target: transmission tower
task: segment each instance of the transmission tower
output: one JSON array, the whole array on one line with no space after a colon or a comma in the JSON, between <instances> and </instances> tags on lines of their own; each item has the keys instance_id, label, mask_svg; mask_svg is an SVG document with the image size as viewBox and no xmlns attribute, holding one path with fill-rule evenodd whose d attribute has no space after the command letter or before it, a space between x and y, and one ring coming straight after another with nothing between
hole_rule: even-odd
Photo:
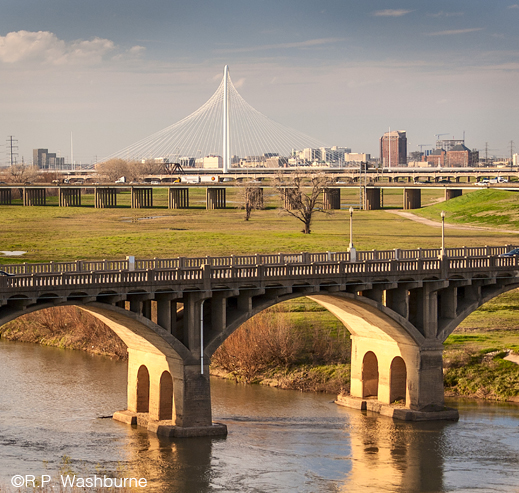
<instances>
[{"instance_id":1,"label":"transmission tower","mask_svg":"<svg viewBox=\"0 0 519 493\"><path fill-rule=\"evenodd\" d=\"M12 136L8 136L7 140L6 149L6 153L8 157L9 165L12 166L14 165L12 164L16 164L16 158L18 154L17 149L18 151L18 140L14 138L14 136L10 135Z\"/></svg>"}]
</instances>

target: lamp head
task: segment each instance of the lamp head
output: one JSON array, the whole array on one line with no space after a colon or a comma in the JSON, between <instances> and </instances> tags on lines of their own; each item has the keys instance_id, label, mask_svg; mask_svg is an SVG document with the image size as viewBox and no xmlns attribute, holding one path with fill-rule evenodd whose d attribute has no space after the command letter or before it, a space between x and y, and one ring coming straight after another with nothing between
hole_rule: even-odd
<instances>
[{"instance_id":1,"label":"lamp head","mask_svg":"<svg viewBox=\"0 0 519 493\"><path fill-rule=\"evenodd\" d=\"M444 219L446 214L445 211L441 211L441 215L442 219Z\"/></svg>"}]
</instances>

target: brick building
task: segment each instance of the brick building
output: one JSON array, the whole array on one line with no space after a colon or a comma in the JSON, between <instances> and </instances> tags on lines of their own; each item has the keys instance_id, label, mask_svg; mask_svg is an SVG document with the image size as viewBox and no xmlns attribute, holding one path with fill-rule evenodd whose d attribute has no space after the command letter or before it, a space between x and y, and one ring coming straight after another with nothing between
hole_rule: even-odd
<instances>
[{"instance_id":1,"label":"brick building","mask_svg":"<svg viewBox=\"0 0 519 493\"><path fill-rule=\"evenodd\" d=\"M425 161L429 163L429 166L436 167L443 167L445 163L445 159L446 151L443 149L436 149L427 155L422 156L422 161Z\"/></svg>"},{"instance_id":2,"label":"brick building","mask_svg":"<svg viewBox=\"0 0 519 493\"><path fill-rule=\"evenodd\" d=\"M436 149L429 154L422 157L422 161L428 162L430 166L437 167L473 167L478 165L479 159L479 151L472 151L463 144L459 144L446 151L443 149Z\"/></svg>"},{"instance_id":3,"label":"brick building","mask_svg":"<svg viewBox=\"0 0 519 493\"><path fill-rule=\"evenodd\" d=\"M394 131L392 132L386 132L380 139L380 158L383 167L402 166L407 165L407 140L405 131Z\"/></svg>"},{"instance_id":4,"label":"brick building","mask_svg":"<svg viewBox=\"0 0 519 493\"><path fill-rule=\"evenodd\" d=\"M479 151L472 151L468 148L464 144L454 146L451 150L447 151L445 158L445 167L472 167L478 165L479 157Z\"/></svg>"}]
</instances>

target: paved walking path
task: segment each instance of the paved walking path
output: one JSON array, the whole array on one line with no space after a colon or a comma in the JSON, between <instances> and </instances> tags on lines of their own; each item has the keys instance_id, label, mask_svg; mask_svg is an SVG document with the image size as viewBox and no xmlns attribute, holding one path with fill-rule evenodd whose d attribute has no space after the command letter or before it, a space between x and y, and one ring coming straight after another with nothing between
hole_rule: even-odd
<instances>
[{"instance_id":1,"label":"paved walking path","mask_svg":"<svg viewBox=\"0 0 519 493\"><path fill-rule=\"evenodd\" d=\"M441 227L441 222L432 220L418 216L412 213L399 210L386 210L386 212L394 214L399 216L428 226L435 227ZM501 233L506 233L519 234L519 231L515 230L510 230L498 228L493 228L480 226L451 224L445 223L445 229L463 229L472 230L493 231Z\"/></svg>"}]
</instances>

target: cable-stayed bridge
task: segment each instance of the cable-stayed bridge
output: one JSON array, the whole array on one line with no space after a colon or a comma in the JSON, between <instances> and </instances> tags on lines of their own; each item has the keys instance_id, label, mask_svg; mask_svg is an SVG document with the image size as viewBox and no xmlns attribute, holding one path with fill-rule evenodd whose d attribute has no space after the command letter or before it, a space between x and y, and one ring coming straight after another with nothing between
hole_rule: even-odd
<instances>
[{"instance_id":1,"label":"cable-stayed bridge","mask_svg":"<svg viewBox=\"0 0 519 493\"><path fill-rule=\"evenodd\" d=\"M193 163L194 160L209 156L215 157L215 167L223 168L225 174L231 167L234 157L255 161L258 157L271 156L290 157L293 150L323 147L325 143L273 121L249 105L240 95L232 82L228 66L225 66L222 80L217 90L207 102L190 115L174 124L106 157L105 159L118 158L129 160L147 160L160 158L173 162Z\"/></svg>"}]
</instances>

